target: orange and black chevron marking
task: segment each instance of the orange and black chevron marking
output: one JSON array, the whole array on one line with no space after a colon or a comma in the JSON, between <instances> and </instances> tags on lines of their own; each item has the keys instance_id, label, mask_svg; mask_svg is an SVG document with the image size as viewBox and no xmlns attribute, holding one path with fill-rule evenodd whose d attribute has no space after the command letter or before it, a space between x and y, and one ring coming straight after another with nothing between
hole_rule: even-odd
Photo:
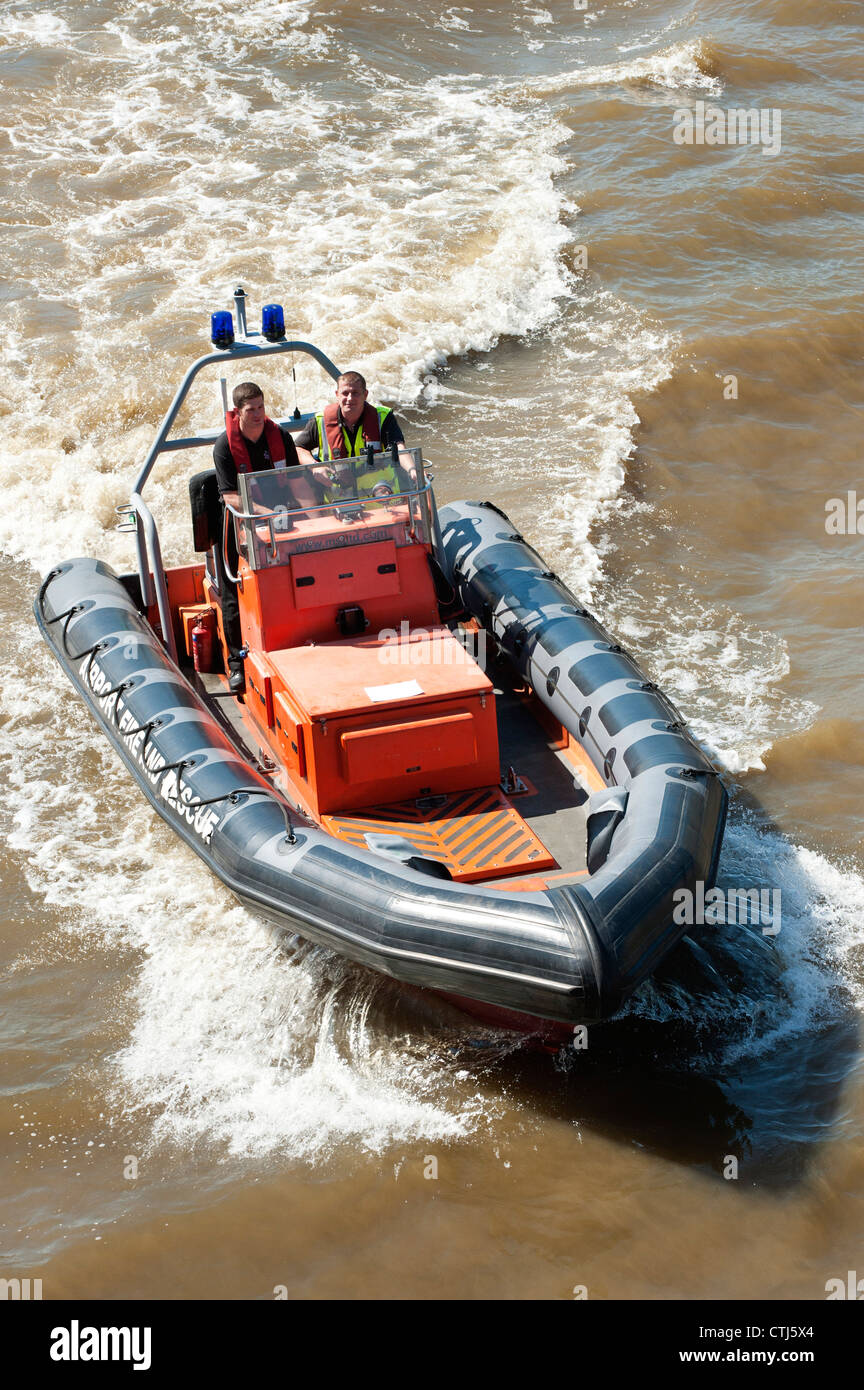
<instances>
[{"instance_id":1,"label":"orange and black chevron marking","mask_svg":"<svg viewBox=\"0 0 864 1390\"><path fill-rule=\"evenodd\" d=\"M439 806L419 807L413 802L390 804L371 808L368 816L323 816L323 825L330 833L361 848L367 848L366 833L389 831L400 835L416 847L419 855L445 864L454 880L469 882L558 867L553 857L498 788L482 788L449 796Z\"/></svg>"}]
</instances>

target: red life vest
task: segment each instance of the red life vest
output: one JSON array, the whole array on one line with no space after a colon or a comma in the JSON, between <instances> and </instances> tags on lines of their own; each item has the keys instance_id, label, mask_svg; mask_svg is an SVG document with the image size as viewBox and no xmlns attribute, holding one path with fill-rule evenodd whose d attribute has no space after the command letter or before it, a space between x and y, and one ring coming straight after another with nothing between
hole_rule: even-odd
<instances>
[{"instance_id":1,"label":"red life vest","mask_svg":"<svg viewBox=\"0 0 864 1390\"><path fill-rule=\"evenodd\" d=\"M323 410L323 422L331 458L343 458L351 455L347 447L342 425L339 420L339 406L331 403ZM361 430L366 444L381 445L381 432L378 412L367 400L360 420L358 432L355 436L355 446Z\"/></svg>"},{"instance_id":2,"label":"red life vest","mask_svg":"<svg viewBox=\"0 0 864 1390\"><path fill-rule=\"evenodd\" d=\"M253 468L246 441L240 429L237 410L229 410L226 415L226 429L230 452L239 474L252 472ZM275 468L281 463L285 464L286 456L284 442L278 425L268 417L265 417L264 435L272 464Z\"/></svg>"}]
</instances>

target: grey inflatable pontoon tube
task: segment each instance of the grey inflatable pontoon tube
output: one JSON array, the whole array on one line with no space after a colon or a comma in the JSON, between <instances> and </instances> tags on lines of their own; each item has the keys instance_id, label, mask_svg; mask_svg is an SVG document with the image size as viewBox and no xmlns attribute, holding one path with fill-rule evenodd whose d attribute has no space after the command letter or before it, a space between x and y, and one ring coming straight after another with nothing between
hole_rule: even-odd
<instances>
[{"instance_id":1,"label":"grey inflatable pontoon tube","mask_svg":"<svg viewBox=\"0 0 864 1390\"><path fill-rule=\"evenodd\" d=\"M509 893L490 885L446 882L381 850L361 850L328 834L289 806L233 742L175 664L135 603L131 590L107 565L91 558L65 561L44 581L35 605L36 619L58 661L155 809L246 906L276 924L398 980L540 1018L575 1024L609 1018L673 947L685 929L672 923L674 889L714 880L727 794L704 755L675 720L668 703L561 583L548 575L539 557L489 504L461 503L442 508L443 564L471 612L486 622L502 648L552 712L581 740L610 787L608 804L595 804L588 824L595 871L588 877L543 890Z\"/></svg>"}]
</instances>

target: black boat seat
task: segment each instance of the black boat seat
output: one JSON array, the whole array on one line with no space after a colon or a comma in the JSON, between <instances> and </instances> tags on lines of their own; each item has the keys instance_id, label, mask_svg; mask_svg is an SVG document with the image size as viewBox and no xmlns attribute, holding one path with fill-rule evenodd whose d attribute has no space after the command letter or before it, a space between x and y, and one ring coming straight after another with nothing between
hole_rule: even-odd
<instances>
[{"instance_id":1,"label":"black boat seat","mask_svg":"<svg viewBox=\"0 0 864 1390\"><path fill-rule=\"evenodd\" d=\"M221 530L222 518L216 470L211 468L193 475L189 481L189 490L193 529L193 539L194 549L199 553L207 551L213 546L221 544Z\"/></svg>"}]
</instances>

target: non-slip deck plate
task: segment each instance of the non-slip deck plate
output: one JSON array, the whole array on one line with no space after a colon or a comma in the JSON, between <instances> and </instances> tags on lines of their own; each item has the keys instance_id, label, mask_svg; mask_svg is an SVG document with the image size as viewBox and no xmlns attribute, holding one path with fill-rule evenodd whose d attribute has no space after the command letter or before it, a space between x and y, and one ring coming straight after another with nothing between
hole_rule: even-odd
<instances>
[{"instance_id":1,"label":"non-slip deck plate","mask_svg":"<svg viewBox=\"0 0 864 1390\"><path fill-rule=\"evenodd\" d=\"M444 864L454 880L468 882L556 867L556 861L503 794L497 788L481 788L455 794L430 807L418 808L414 802L375 806L367 816L323 816L323 825L332 834L363 849L367 848L366 833L388 833L398 835L416 847L418 855Z\"/></svg>"}]
</instances>

